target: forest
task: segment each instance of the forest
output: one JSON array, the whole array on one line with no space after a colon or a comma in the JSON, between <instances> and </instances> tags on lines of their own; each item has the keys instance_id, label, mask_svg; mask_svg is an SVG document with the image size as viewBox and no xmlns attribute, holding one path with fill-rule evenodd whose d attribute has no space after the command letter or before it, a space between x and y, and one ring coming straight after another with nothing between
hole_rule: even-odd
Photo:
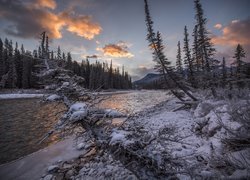
<instances>
[{"instance_id":1,"label":"forest","mask_svg":"<svg viewBox=\"0 0 250 180\"><path fill-rule=\"evenodd\" d=\"M123 65L121 71L119 67L113 67L112 62L109 64L105 62L102 63L97 61L97 59L95 63L90 63L88 57L80 63L73 60L70 51L66 55L61 50L59 45L56 52L49 50L49 39L45 32L42 32L40 40L40 44L38 50L33 50L33 52L24 49L23 43L19 49L17 41L14 48L12 40L5 39L4 43L0 37L0 87L3 88L38 88L37 81L39 81L38 74L46 69L44 63L44 59L48 59L51 63L52 68L60 67L71 71L75 74L84 78L85 80L84 87L92 90L99 89L132 89L132 81L130 75L125 70Z\"/></svg>"}]
</instances>

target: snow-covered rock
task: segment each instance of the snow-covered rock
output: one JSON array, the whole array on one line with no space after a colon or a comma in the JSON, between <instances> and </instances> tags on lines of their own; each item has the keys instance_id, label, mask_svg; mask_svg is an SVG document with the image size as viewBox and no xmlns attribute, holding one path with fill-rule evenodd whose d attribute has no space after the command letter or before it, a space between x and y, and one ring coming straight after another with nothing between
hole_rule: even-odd
<instances>
[{"instance_id":1,"label":"snow-covered rock","mask_svg":"<svg viewBox=\"0 0 250 180\"><path fill-rule=\"evenodd\" d=\"M59 95L55 94L49 96L45 99L48 101L54 101L62 99L61 98Z\"/></svg>"},{"instance_id":2,"label":"snow-covered rock","mask_svg":"<svg viewBox=\"0 0 250 180\"><path fill-rule=\"evenodd\" d=\"M85 143L79 143L77 146L77 150L80 150L84 148L85 147Z\"/></svg>"},{"instance_id":3,"label":"snow-covered rock","mask_svg":"<svg viewBox=\"0 0 250 180\"><path fill-rule=\"evenodd\" d=\"M71 114L70 117L70 121L77 121L82 120L86 118L88 114L87 110L86 109L84 110L76 111Z\"/></svg>"},{"instance_id":4,"label":"snow-covered rock","mask_svg":"<svg viewBox=\"0 0 250 180\"><path fill-rule=\"evenodd\" d=\"M72 113L78 111L86 111L87 109L87 104L80 102L78 102L74 104L70 107L69 112Z\"/></svg>"},{"instance_id":5,"label":"snow-covered rock","mask_svg":"<svg viewBox=\"0 0 250 180\"><path fill-rule=\"evenodd\" d=\"M120 117L124 117L125 115L120 112L117 111L113 109L107 109L105 110L105 114L107 117L111 117L115 118Z\"/></svg>"},{"instance_id":6,"label":"snow-covered rock","mask_svg":"<svg viewBox=\"0 0 250 180\"><path fill-rule=\"evenodd\" d=\"M70 83L68 82L63 82L62 86L60 87L63 88L64 88L70 85Z\"/></svg>"},{"instance_id":7,"label":"snow-covered rock","mask_svg":"<svg viewBox=\"0 0 250 180\"><path fill-rule=\"evenodd\" d=\"M52 165L48 167L47 171L50 172L56 172L59 168L59 166L57 165Z\"/></svg>"}]
</instances>

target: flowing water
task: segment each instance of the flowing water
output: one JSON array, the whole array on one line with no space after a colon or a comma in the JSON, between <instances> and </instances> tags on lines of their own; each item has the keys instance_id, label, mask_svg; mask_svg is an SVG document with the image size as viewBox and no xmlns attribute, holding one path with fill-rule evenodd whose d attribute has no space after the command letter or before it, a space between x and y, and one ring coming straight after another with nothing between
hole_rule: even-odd
<instances>
[{"instance_id":1,"label":"flowing water","mask_svg":"<svg viewBox=\"0 0 250 180\"><path fill-rule=\"evenodd\" d=\"M53 135L45 141L40 144L38 142L53 126L57 121L61 113L58 114L56 113L61 111L65 108L63 104L53 103L43 103L38 99L9 99L7 100L0 100L0 164L16 159L36 151L45 147L53 143L58 141L58 135Z\"/></svg>"},{"instance_id":2,"label":"flowing water","mask_svg":"<svg viewBox=\"0 0 250 180\"><path fill-rule=\"evenodd\" d=\"M53 103L43 103L38 99L11 99L7 100L0 100L0 164L14 160L43 148L59 140L58 135L53 135L45 141L39 145L38 142L53 126L57 121L60 116L60 112L66 108L63 104ZM149 108L159 103L168 99L170 97L165 92L159 91L132 91L127 93L108 95L105 96L105 100L100 103L97 107L115 109L121 112L128 114L141 111L146 108ZM112 119L114 124L120 123L120 119Z\"/></svg>"}]
</instances>

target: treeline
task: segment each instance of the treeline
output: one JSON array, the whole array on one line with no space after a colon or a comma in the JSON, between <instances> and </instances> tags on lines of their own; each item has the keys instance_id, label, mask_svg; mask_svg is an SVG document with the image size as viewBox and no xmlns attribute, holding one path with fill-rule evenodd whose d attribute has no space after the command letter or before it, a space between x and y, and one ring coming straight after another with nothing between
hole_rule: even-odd
<instances>
[{"instance_id":1,"label":"treeline","mask_svg":"<svg viewBox=\"0 0 250 180\"><path fill-rule=\"evenodd\" d=\"M14 49L12 41L6 38L4 42L0 39L0 88L37 88L36 84L39 80L39 73L41 73L47 69L46 64L52 69L60 67L73 71L77 75L83 77L85 80L84 88L95 89L128 89L132 88L131 78L127 71L126 73L123 66L121 71L118 66L116 69L112 66L112 60L110 64L106 63L101 63L97 61L94 63L90 63L88 59L84 60L80 64L77 62L72 60L71 52L66 53L62 52L59 45L56 52L49 49L49 39L45 32L43 32L40 37L40 43L39 48L31 53L30 51L25 51L23 44L19 49L18 43L15 44L15 48Z\"/></svg>"},{"instance_id":2,"label":"treeline","mask_svg":"<svg viewBox=\"0 0 250 180\"><path fill-rule=\"evenodd\" d=\"M162 74L163 74L164 80L154 82L155 86L159 86L159 83L166 82L163 84L169 88L177 87L180 89L194 100L196 99L188 92L189 87L196 88L211 89L214 95L216 95L215 88L218 87L227 87L231 88L234 86L243 87L250 84L249 82L250 76L250 64L243 61L245 54L244 48L239 44L237 45L234 56L235 61L227 68L225 58L218 60L214 58L216 51L210 37L209 32L206 27L207 20L204 16L204 12L200 0L194 0L195 8L196 12L195 17L195 25L192 32L193 40L191 45L187 26L184 26L183 46L181 49L181 42L177 42L177 53L175 66L173 66L166 56L165 53L162 37L160 31L154 32L153 21L150 15L149 8L147 0L144 0L145 4L145 10L147 30L148 30L147 39L149 42L149 46L153 51L153 57L156 64L155 68ZM182 59L182 53L184 54Z\"/></svg>"},{"instance_id":3,"label":"treeline","mask_svg":"<svg viewBox=\"0 0 250 180\"><path fill-rule=\"evenodd\" d=\"M113 67L112 62L112 60L110 64L106 63L101 63L97 61L94 63L90 64L89 59L83 60L81 64L79 64L75 61L73 62L68 58L67 62L66 63L66 69L72 70L73 72L79 76L81 76L85 79L86 83L86 87L93 90L98 89L131 89L132 87L131 77L129 76L128 72L125 72L124 67L123 65L121 73L119 67L115 68Z\"/></svg>"},{"instance_id":4,"label":"treeline","mask_svg":"<svg viewBox=\"0 0 250 180\"><path fill-rule=\"evenodd\" d=\"M32 57L31 52L27 51L25 51L23 46L22 44L20 50L18 47L18 43L15 43L15 48L13 48L13 44L11 40L9 40L6 38L4 43L0 37L0 88L31 88L35 82L36 80L35 76L33 76L32 71L35 61Z\"/></svg>"}]
</instances>

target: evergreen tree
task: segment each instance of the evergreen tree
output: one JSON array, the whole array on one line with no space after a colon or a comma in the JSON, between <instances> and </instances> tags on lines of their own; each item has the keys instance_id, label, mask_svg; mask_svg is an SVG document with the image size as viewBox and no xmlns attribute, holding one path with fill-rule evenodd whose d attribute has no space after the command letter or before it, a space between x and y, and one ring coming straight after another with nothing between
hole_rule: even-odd
<instances>
[{"instance_id":1,"label":"evergreen tree","mask_svg":"<svg viewBox=\"0 0 250 180\"><path fill-rule=\"evenodd\" d=\"M166 57L165 56L163 52L164 47L162 41L159 31L156 36L153 29L153 22L150 15L148 5L147 0L144 0L145 6L146 24L148 33L147 35L147 39L149 42L149 46L152 50L153 49L154 60L158 62L155 63L157 63L156 68L161 71L164 75L164 77L166 84L169 84L169 82L166 76L167 75L178 88L179 88L192 99L195 101L198 100L190 94L187 89L187 88L180 84L177 80L177 78L173 72L171 66L170 68L170 63ZM181 100L183 101L179 95L175 92L172 89L171 91L172 93Z\"/></svg>"},{"instance_id":2,"label":"evergreen tree","mask_svg":"<svg viewBox=\"0 0 250 180\"><path fill-rule=\"evenodd\" d=\"M236 76L239 78L241 78L242 74L242 65L243 63L242 58L243 58L247 57L245 56L245 52L243 48L240 44L238 44L235 51L235 55L234 56L235 60L234 64L236 65Z\"/></svg>"},{"instance_id":3,"label":"evergreen tree","mask_svg":"<svg viewBox=\"0 0 250 180\"><path fill-rule=\"evenodd\" d=\"M7 88L15 88L17 83L17 76L15 64L13 57L11 57L10 60L9 66L8 77L7 84Z\"/></svg>"},{"instance_id":4,"label":"evergreen tree","mask_svg":"<svg viewBox=\"0 0 250 180\"><path fill-rule=\"evenodd\" d=\"M25 54L25 50L23 44L21 46L21 53L22 55ZM40 47L39 46L39 48L40 48Z\"/></svg>"},{"instance_id":5,"label":"evergreen tree","mask_svg":"<svg viewBox=\"0 0 250 180\"><path fill-rule=\"evenodd\" d=\"M2 39L0 37L0 82L2 77L5 73L5 67L6 69L5 65L5 61L3 56L4 50Z\"/></svg>"},{"instance_id":6,"label":"evergreen tree","mask_svg":"<svg viewBox=\"0 0 250 180\"><path fill-rule=\"evenodd\" d=\"M46 36L45 49L46 58L49 59L49 40L48 36Z\"/></svg>"},{"instance_id":7,"label":"evergreen tree","mask_svg":"<svg viewBox=\"0 0 250 180\"><path fill-rule=\"evenodd\" d=\"M193 63L193 59L191 57L191 52L189 46L189 42L187 28L185 25L184 32L184 46L183 50L185 54L184 58L184 62L187 68L188 72L188 77L190 84L191 82L192 87L195 87L194 72Z\"/></svg>"},{"instance_id":8,"label":"evergreen tree","mask_svg":"<svg viewBox=\"0 0 250 180\"><path fill-rule=\"evenodd\" d=\"M224 88L226 86L227 72L225 60L225 57L223 57L222 64L222 87Z\"/></svg>"},{"instance_id":9,"label":"evergreen tree","mask_svg":"<svg viewBox=\"0 0 250 180\"><path fill-rule=\"evenodd\" d=\"M182 63L181 52L180 41L178 41L177 48L176 64L176 68L178 73L182 76L184 76L183 68Z\"/></svg>"},{"instance_id":10,"label":"evergreen tree","mask_svg":"<svg viewBox=\"0 0 250 180\"><path fill-rule=\"evenodd\" d=\"M62 56L62 60L65 61L66 61L65 53L63 51Z\"/></svg>"},{"instance_id":11,"label":"evergreen tree","mask_svg":"<svg viewBox=\"0 0 250 180\"><path fill-rule=\"evenodd\" d=\"M72 70L72 58L70 52L68 52L67 57L67 61L66 68L70 70Z\"/></svg>"},{"instance_id":12,"label":"evergreen tree","mask_svg":"<svg viewBox=\"0 0 250 180\"><path fill-rule=\"evenodd\" d=\"M201 59L202 69L209 73L211 70L211 64L213 60L213 56L215 52L215 50L212 43L211 44L211 39L209 36L209 34L206 28L207 19L205 18L204 17L204 12L201 5L200 0L194 0L196 12L196 26L198 26L194 28L197 28L197 40L196 38L197 43L196 46L197 44L196 50L200 52L195 52L200 55L201 55Z\"/></svg>"},{"instance_id":13,"label":"evergreen tree","mask_svg":"<svg viewBox=\"0 0 250 180\"><path fill-rule=\"evenodd\" d=\"M57 51L57 60L61 60L62 59L61 55L61 51L60 46L58 46Z\"/></svg>"}]
</instances>

